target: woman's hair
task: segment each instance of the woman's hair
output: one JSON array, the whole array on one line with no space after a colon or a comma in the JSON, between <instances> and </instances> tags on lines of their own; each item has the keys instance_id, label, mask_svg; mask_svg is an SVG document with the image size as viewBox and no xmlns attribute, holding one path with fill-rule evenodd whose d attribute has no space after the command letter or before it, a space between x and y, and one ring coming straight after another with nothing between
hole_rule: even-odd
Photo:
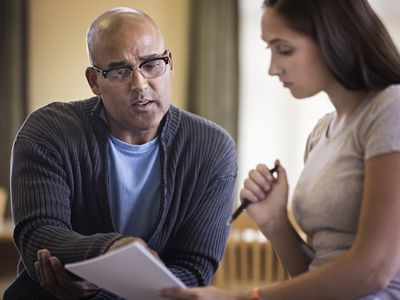
<instances>
[{"instance_id":1,"label":"woman's hair","mask_svg":"<svg viewBox=\"0 0 400 300\"><path fill-rule=\"evenodd\" d=\"M264 6L274 9L284 20L291 29L311 37L319 46L326 61L335 78L345 87L350 90L373 89L383 88L391 84L400 83L400 55L397 48L385 27L379 18L369 5L367 0L264 0Z\"/></svg>"}]
</instances>

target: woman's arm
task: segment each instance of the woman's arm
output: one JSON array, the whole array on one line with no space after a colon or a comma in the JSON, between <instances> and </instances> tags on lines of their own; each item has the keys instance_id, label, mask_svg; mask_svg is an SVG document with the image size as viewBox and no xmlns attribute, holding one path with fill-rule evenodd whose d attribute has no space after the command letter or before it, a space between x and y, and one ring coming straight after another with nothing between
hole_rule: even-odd
<instances>
[{"instance_id":1,"label":"woman's arm","mask_svg":"<svg viewBox=\"0 0 400 300\"><path fill-rule=\"evenodd\" d=\"M248 208L247 212L270 242L278 255L282 263L291 276L295 276L307 271L313 256L313 251L301 238L294 228L289 219L287 210L288 184L285 169L279 164L277 178L273 178L265 165L259 164L256 169L249 172L249 177L245 180L244 187L240 192L241 199L248 199L253 202Z\"/></svg>"},{"instance_id":2,"label":"woman's arm","mask_svg":"<svg viewBox=\"0 0 400 300\"><path fill-rule=\"evenodd\" d=\"M386 287L400 269L400 233L398 229L400 225L400 187L398 183L400 176L400 152L380 155L371 159L366 163L362 206L357 236L352 248L346 253L329 263L284 283L272 286L262 291L266 299L353 299L370 294Z\"/></svg>"},{"instance_id":3,"label":"woman's arm","mask_svg":"<svg viewBox=\"0 0 400 300\"><path fill-rule=\"evenodd\" d=\"M400 233L398 229L400 225L400 187L398 183L400 176L400 152L375 157L367 161L365 171L363 199L358 232L355 242L350 250L329 263L305 273L285 282L272 285L261 290L262 299L274 300L331 299L355 299L372 293L386 287L400 268ZM213 288L204 289L170 289L161 291L163 296L172 299L194 299L209 300L213 299L228 300L240 300L249 299L249 294L244 292L239 295L234 293Z\"/></svg>"}]
</instances>

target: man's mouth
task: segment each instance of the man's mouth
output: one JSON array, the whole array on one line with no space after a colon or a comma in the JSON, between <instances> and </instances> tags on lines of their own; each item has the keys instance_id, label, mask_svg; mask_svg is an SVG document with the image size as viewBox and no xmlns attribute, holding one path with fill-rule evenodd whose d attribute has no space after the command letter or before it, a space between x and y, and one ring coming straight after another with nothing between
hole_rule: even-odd
<instances>
[{"instance_id":1,"label":"man's mouth","mask_svg":"<svg viewBox=\"0 0 400 300\"><path fill-rule=\"evenodd\" d=\"M139 111L147 111L151 109L153 105L151 105L155 102L152 100L142 100L140 101L134 102L133 105L134 108Z\"/></svg>"},{"instance_id":2,"label":"man's mouth","mask_svg":"<svg viewBox=\"0 0 400 300\"><path fill-rule=\"evenodd\" d=\"M148 99L146 99L134 100L133 103L134 106L145 106L150 104L156 101L153 100L151 99L146 98Z\"/></svg>"},{"instance_id":3,"label":"man's mouth","mask_svg":"<svg viewBox=\"0 0 400 300\"><path fill-rule=\"evenodd\" d=\"M141 106L145 106L153 102L153 101L148 100L146 101L140 101L135 103L134 105Z\"/></svg>"}]
</instances>

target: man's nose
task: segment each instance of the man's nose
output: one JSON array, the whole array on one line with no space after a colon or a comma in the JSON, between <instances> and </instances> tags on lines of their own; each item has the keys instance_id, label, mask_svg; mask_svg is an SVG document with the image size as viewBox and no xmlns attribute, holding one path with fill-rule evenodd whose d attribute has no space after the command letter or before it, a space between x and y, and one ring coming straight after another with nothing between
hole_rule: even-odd
<instances>
[{"instance_id":1,"label":"man's nose","mask_svg":"<svg viewBox=\"0 0 400 300\"><path fill-rule=\"evenodd\" d=\"M135 68L133 71L131 83L131 86L132 90L142 91L146 90L148 86L148 82L147 80L142 74L139 68Z\"/></svg>"}]
</instances>

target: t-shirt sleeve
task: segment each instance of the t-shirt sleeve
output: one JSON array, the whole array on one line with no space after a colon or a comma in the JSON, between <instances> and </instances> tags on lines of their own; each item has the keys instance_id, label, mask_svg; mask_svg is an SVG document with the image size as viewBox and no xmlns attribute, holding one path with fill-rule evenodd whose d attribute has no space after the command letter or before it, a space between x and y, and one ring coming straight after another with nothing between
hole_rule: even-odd
<instances>
[{"instance_id":1,"label":"t-shirt sleeve","mask_svg":"<svg viewBox=\"0 0 400 300\"><path fill-rule=\"evenodd\" d=\"M367 160L375 156L388 153L400 151L400 97L399 88L388 88L379 94L376 99L372 99L373 103L372 108L366 121L367 124L364 123L364 138L363 138L365 150L364 157Z\"/></svg>"}]
</instances>

